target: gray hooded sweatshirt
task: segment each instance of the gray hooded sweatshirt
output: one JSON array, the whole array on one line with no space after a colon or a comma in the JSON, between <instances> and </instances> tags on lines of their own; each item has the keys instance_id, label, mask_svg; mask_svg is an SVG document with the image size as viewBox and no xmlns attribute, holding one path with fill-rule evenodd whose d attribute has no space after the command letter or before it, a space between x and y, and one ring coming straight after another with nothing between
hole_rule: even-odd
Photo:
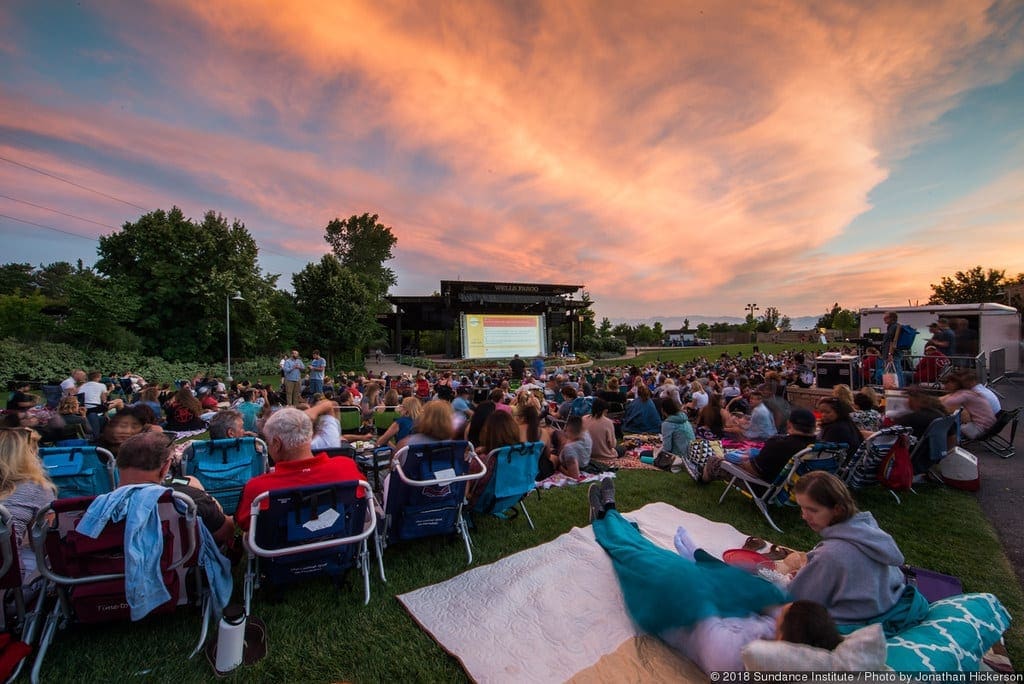
<instances>
[{"instance_id":1,"label":"gray hooded sweatshirt","mask_svg":"<svg viewBox=\"0 0 1024 684\"><path fill-rule=\"evenodd\" d=\"M876 617L890 610L900 597L905 585L904 577L899 567L905 561L892 536L880 529L870 512L860 512L844 522L831 525L821 531L822 541L809 552L807 564L796 575L787 588L794 599L810 600L823 604L838 624L860 623Z\"/></svg>"}]
</instances>

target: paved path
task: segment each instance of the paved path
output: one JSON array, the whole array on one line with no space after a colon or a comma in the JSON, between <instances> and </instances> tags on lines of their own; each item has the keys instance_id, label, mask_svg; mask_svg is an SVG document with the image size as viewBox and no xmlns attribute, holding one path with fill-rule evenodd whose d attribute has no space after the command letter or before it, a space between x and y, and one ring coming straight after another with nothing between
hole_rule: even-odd
<instances>
[{"instance_id":1,"label":"paved path","mask_svg":"<svg viewBox=\"0 0 1024 684\"><path fill-rule=\"evenodd\" d=\"M980 448L973 448L973 452L978 456L982 483L977 495L979 504L984 514L995 529L1006 554L1018 578L1018 582L1024 587L1024 486L1024 425L1016 436L1015 445L1019 454L1009 459L1003 459ZM1002 397L1003 408L1010 409L1024 405L1024 376L999 382L994 388ZM396 363L393 357L385 356L379 365L372 356L366 358L366 368L377 374L382 370L391 375L407 372L414 375L420 368ZM621 359L607 359L602 362L629 362L629 356Z\"/></svg>"}]
</instances>

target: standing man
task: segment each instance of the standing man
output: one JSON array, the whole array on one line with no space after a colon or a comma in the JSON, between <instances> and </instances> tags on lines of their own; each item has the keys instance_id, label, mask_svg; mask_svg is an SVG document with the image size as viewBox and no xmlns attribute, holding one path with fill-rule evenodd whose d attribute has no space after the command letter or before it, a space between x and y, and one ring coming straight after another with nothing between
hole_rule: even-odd
<instances>
[{"instance_id":1,"label":"standing man","mask_svg":"<svg viewBox=\"0 0 1024 684\"><path fill-rule=\"evenodd\" d=\"M74 369L69 377L62 381L60 385L62 396L76 396L78 392L78 387L84 383L87 379L86 373L81 369Z\"/></svg>"},{"instance_id":2,"label":"standing man","mask_svg":"<svg viewBox=\"0 0 1024 684\"><path fill-rule=\"evenodd\" d=\"M520 358L519 354L515 354L511 361L509 363L511 374L514 379L522 380L525 369L525 362Z\"/></svg>"},{"instance_id":3,"label":"standing man","mask_svg":"<svg viewBox=\"0 0 1024 684\"><path fill-rule=\"evenodd\" d=\"M956 341L955 334L950 327L949 322L947 318L938 318L936 326L932 331L933 334L930 343L946 356L956 355Z\"/></svg>"},{"instance_id":4,"label":"standing man","mask_svg":"<svg viewBox=\"0 0 1024 684\"><path fill-rule=\"evenodd\" d=\"M538 354L532 363L533 374L538 382L544 380L545 370L545 360L543 354Z\"/></svg>"},{"instance_id":5,"label":"standing man","mask_svg":"<svg viewBox=\"0 0 1024 684\"><path fill-rule=\"evenodd\" d=\"M322 393L326 366L326 361L320 355L319 350L314 349L312 353L312 358L309 367L309 392L311 396Z\"/></svg>"},{"instance_id":6,"label":"standing man","mask_svg":"<svg viewBox=\"0 0 1024 684\"><path fill-rule=\"evenodd\" d=\"M898 349L898 342L900 330L897 312L890 311L883 315L883 321L887 326L880 346L881 355L884 361L876 365L875 384L881 384L885 366L892 362L895 368L898 378L902 378L902 350Z\"/></svg>"},{"instance_id":7,"label":"standing man","mask_svg":"<svg viewBox=\"0 0 1024 684\"><path fill-rule=\"evenodd\" d=\"M282 368L284 375L286 398L286 403L291 406L295 406L299 404L301 400L301 375L305 367L304 363L299 356L299 351L293 347L289 358L285 359Z\"/></svg>"}]
</instances>

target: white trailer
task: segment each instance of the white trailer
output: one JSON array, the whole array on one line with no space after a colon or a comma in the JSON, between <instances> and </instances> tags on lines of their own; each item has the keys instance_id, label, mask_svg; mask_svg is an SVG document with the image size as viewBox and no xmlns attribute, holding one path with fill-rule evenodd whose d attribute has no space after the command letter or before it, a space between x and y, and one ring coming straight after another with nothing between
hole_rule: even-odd
<instances>
[{"instance_id":1,"label":"white trailer","mask_svg":"<svg viewBox=\"0 0 1024 684\"><path fill-rule=\"evenodd\" d=\"M1020 366L1021 342L1021 325L1020 314L1015 308L995 303L877 307L860 309L860 330L861 336L885 331L884 315L888 310L898 314L898 322L912 326L919 331L910 353L913 357L923 355L924 345L932 337L927 326L941 318L966 320L968 333L962 337L968 342L967 349L957 348L955 356L984 354L986 366L992 375L997 377L1003 373L1017 371ZM973 340L977 341L975 350Z\"/></svg>"}]
</instances>

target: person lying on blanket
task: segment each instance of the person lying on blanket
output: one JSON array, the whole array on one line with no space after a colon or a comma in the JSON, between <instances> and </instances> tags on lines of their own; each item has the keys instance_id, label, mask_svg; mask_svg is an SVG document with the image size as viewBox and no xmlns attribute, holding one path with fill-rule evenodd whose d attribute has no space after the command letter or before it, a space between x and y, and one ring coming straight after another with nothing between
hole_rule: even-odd
<instances>
[{"instance_id":1,"label":"person lying on blanket","mask_svg":"<svg viewBox=\"0 0 1024 684\"><path fill-rule=\"evenodd\" d=\"M590 488L590 509L595 537L611 558L630 615L641 629L655 635L693 661L704 671L742 671L744 667L740 654L743 646L757 639L777 639L807 644L819 648L834 649L841 641L836 625L822 605L808 601L791 602L784 592L766 580L724 563L696 547L682 527L674 538L678 554L660 547L647 539L616 510L613 479L606 479Z\"/></svg>"}]
</instances>

